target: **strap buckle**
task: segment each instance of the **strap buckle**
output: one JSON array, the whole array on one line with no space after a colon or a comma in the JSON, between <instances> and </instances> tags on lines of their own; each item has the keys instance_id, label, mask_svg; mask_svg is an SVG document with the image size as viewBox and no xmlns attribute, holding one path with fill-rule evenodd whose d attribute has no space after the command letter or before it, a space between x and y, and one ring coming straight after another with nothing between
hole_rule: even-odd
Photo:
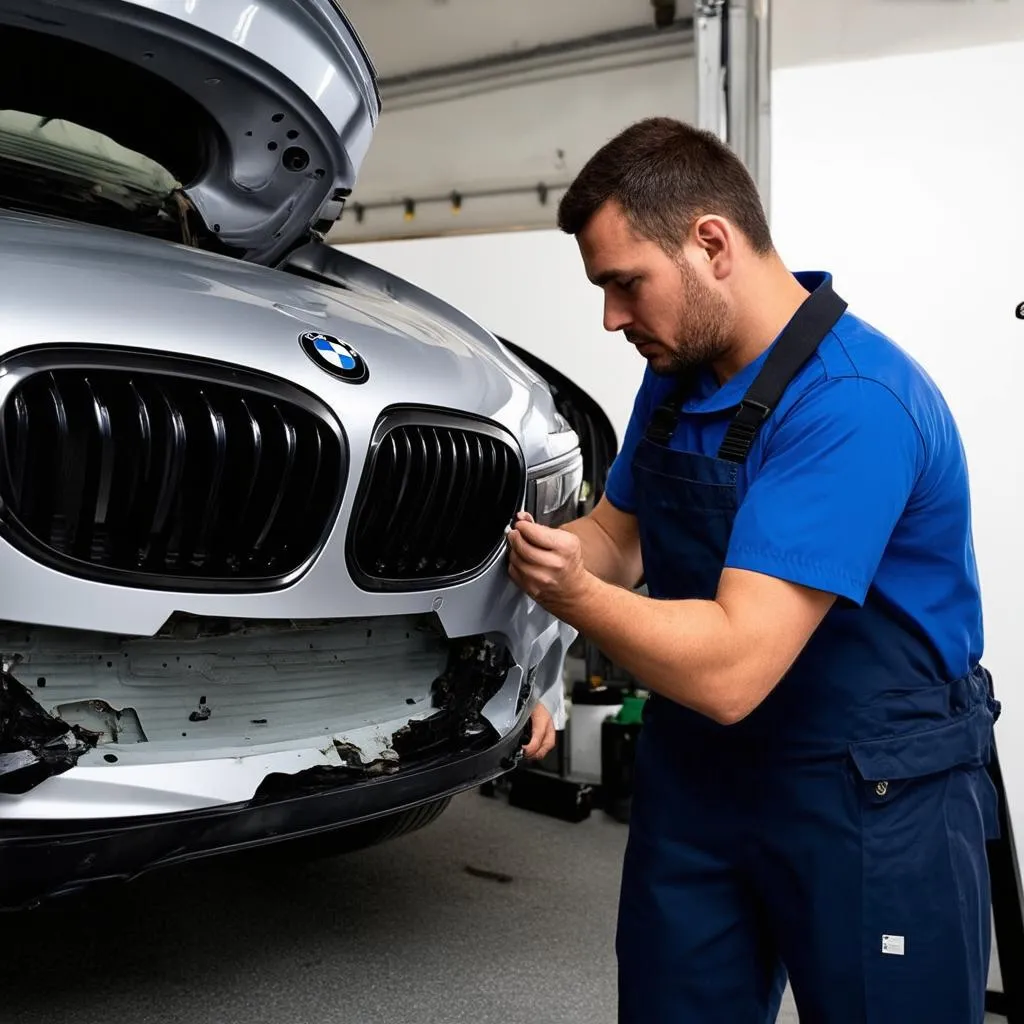
<instances>
[{"instance_id":1,"label":"strap buckle","mask_svg":"<svg viewBox=\"0 0 1024 1024\"><path fill-rule=\"evenodd\" d=\"M718 457L727 461L742 462L748 454L760 426L771 414L771 407L754 399L744 397L741 401L738 409L729 425L719 450Z\"/></svg>"},{"instance_id":2,"label":"strap buckle","mask_svg":"<svg viewBox=\"0 0 1024 1024\"><path fill-rule=\"evenodd\" d=\"M770 416L772 409L768 406L756 400L745 397L741 401L737 415L737 419L743 411L748 409L754 412L753 422L759 424L763 422ZM749 417L744 417L745 421Z\"/></svg>"},{"instance_id":3,"label":"strap buckle","mask_svg":"<svg viewBox=\"0 0 1024 1024\"><path fill-rule=\"evenodd\" d=\"M679 410L667 404L656 407L647 428L646 435L647 439L663 445L667 444L675 431L679 418Z\"/></svg>"}]
</instances>

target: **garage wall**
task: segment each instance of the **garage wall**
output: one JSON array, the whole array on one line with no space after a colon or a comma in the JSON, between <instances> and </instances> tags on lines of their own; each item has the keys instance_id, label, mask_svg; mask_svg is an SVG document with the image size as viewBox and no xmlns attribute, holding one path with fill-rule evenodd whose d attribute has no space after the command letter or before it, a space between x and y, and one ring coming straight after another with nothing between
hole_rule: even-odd
<instances>
[{"instance_id":1,"label":"garage wall","mask_svg":"<svg viewBox=\"0 0 1024 1024\"><path fill-rule=\"evenodd\" d=\"M553 226L557 199L590 154L625 125L652 113L689 117L695 108L695 75L692 58L672 60L591 73L461 97L445 102L395 110L383 117L347 211L330 238L332 242L526 227L540 228ZM467 198L456 216L449 202L417 203L413 221L405 221L402 206L373 209L375 201L402 201L403 197L446 196L453 190L502 192L492 198ZM541 182L550 189L547 205L542 205L536 191L519 197L505 190L532 189ZM355 204L371 204L360 223L355 218Z\"/></svg>"},{"instance_id":2,"label":"garage wall","mask_svg":"<svg viewBox=\"0 0 1024 1024\"><path fill-rule=\"evenodd\" d=\"M474 231L553 227L557 198L594 149L628 123L655 111L689 117L694 107L692 5L681 3L676 23L657 30L651 0L421 0L346 0L345 7L378 68L383 107L380 123L343 218L331 235L332 243ZM464 197L457 215L447 197L455 190ZM406 198L416 201L414 216L407 221L403 205ZM547 188L547 203L543 203L536 186Z\"/></svg>"},{"instance_id":3,"label":"garage wall","mask_svg":"<svg viewBox=\"0 0 1024 1024\"><path fill-rule=\"evenodd\" d=\"M1017 425L1018 383L1024 375L1024 323L1013 314L1024 297L1024 206L1019 199L1024 140L1020 131L1020 100L1024 93L1024 5L1010 2L857 4L816 2L812 36L802 0L777 0L773 29L786 63L773 74L773 230L789 265L825 267L834 271L837 289L859 313L889 333L925 366L943 389L961 427L972 474L976 545L984 591L988 664L1005 707L997 732L1018 845L1024 834L1024 651L1020 643L1024 546L1020 524L1024 493L1024 435ZM877 58L809 64L819 45L843 58L845 49L871 54L873 40ZM912 52L894 57L896 46ZM920 32L908 37L914 19Z\"/></svg>"}]
</instances>

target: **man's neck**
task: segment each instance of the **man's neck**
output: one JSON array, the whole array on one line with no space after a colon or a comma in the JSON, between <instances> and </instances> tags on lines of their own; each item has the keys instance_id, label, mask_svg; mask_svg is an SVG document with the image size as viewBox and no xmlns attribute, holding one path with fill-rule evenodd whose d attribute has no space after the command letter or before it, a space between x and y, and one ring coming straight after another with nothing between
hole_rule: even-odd
<instances>
[{"instance_id":1,"label":"man's neck","mask_svg":"<svg viewBox=\"0 0 1024 1024\"><path fill-rule=\"evenodd\" d=\"M725 356L713 364L713 370L720 384L724 383L768 349L808 296L808 292L778 258L771 257L759 266L741 293L736 296L737 317L733 336L734 341Z\"/></svg>"}]
</instances>

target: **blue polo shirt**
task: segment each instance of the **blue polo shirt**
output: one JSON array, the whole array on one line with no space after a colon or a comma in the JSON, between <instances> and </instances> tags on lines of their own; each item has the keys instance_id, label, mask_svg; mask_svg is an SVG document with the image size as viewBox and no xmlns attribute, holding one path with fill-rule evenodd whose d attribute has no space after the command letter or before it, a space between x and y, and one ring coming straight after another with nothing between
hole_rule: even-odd
<instances>
[{"instance_id":1,"label":"blue polo shirt","mask_svg":"<svg viewBox=\"0 0 1024 1024\"><path fill-rule=\"evenodd\" d=\"M835 594L860 606L871 589L910 627L926 635L953 679L965 674L981 660L983 628L978 576L972 538L969 486L965 455L954 419L938 389L921 367L889 338L847 311L787 388L776 409L762 427L738 475L739 507L724 565L751 570ZM733 412L765 361L768 351L721 386L709 371L702 376L693 397L685 403L670 447L715 456ZM666 399L675 382L646 370L621 448L606 485L607 500L624 512L636 513L631 459L657 405ZM816 271L795 275L809 290L830 276Z\"/></svg>"}]
</instances>

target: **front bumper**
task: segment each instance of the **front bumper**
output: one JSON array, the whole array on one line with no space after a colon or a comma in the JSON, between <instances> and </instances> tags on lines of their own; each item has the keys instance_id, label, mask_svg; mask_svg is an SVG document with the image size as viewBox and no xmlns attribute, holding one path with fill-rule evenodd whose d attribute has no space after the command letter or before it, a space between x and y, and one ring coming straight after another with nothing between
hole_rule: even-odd
<instances>
[{"instance_id":1,"label":"front bumper","mask_svg":"<svg viewBox=\"0 0 1024 1024\"><path fill-rule=\"evenodd\" d=\"M524 707L513 730L497 742L493 731L455 759L449 755L411 764L390 776L352 781L339 777L335 785L323 773L308 779L291 778L247 802L175 814L115 819L62 821L33 820L0 822L0 910L26 909L48 900L107 883L125 882L147 872L193 860L328 832L471 789L512 769L518 761L530 710Z\"/></svg>"}]
</instances>

